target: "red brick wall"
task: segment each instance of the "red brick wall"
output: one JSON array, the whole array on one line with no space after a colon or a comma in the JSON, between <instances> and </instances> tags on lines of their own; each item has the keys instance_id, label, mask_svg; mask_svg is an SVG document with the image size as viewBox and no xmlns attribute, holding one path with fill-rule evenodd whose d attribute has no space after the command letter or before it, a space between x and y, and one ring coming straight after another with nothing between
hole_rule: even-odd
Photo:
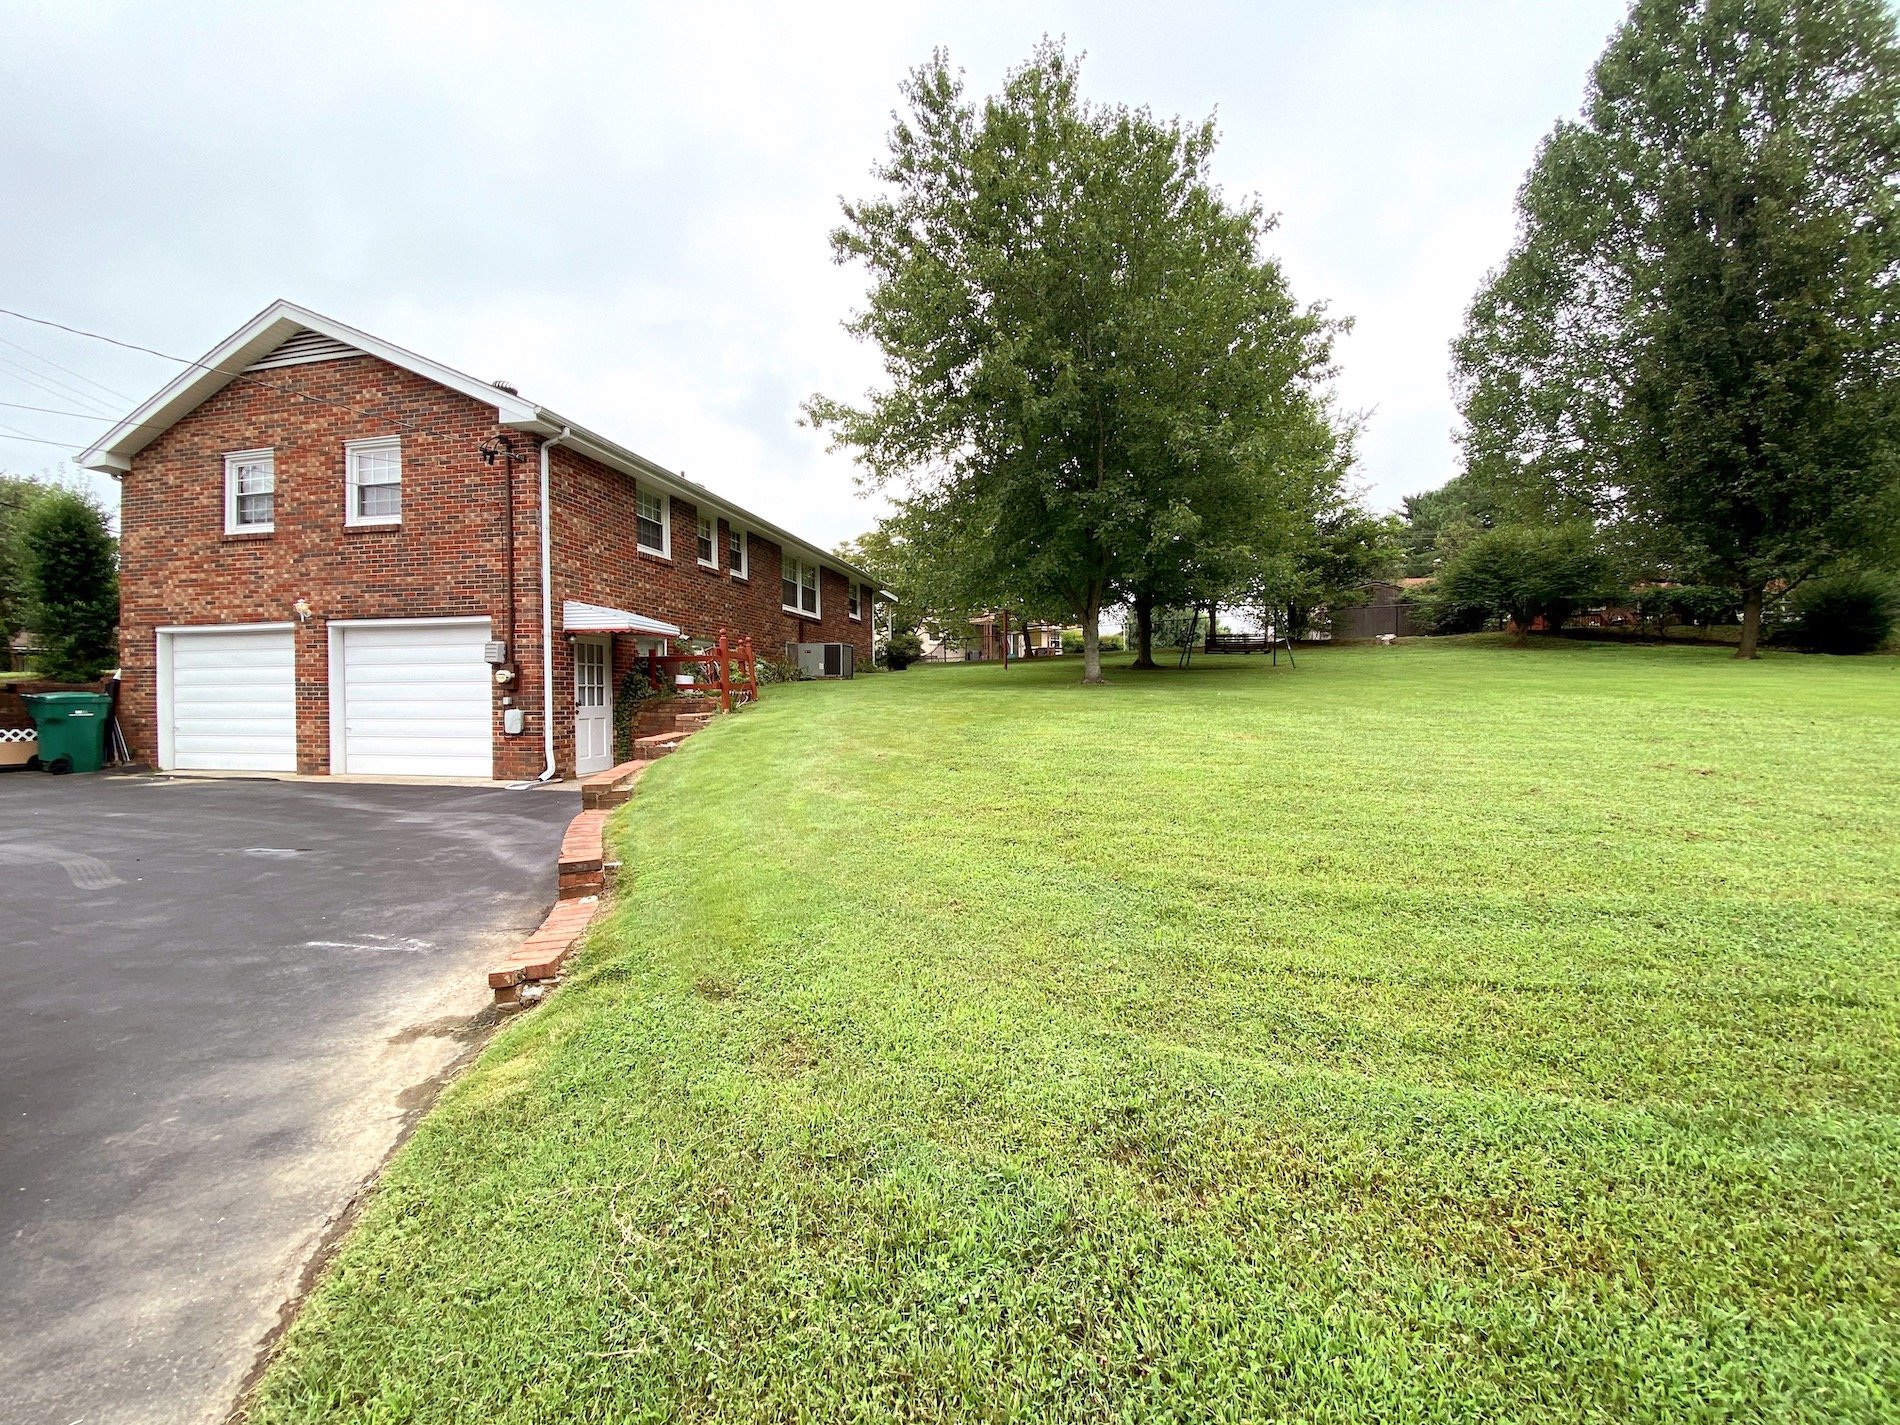
<instances>
[{"instance_id":1,"label":"red brick wall","mask_svg":"<svg viewBox=\"0 0 1900 1425\"><path fill-rule=\"evenodd\" d=\"M329 770L328 623L329 619L488 616L496 638L507 638L508 605L502 513L508 470L482 463L478 447L500 434L495 409L372 357L280 367L260 375L269 385L238 381L207 401L135 457L121 484L122 724L137 759L156 760L155 628L172 625L294 621L293 604L307 598L313 617L295 629L299 771ZM850 641L870 657L870 619L848 620L844 579L827 571L821 586L823 621L801 620L779 611L779 547L753 535L750 582L728 576L722 524L719 573L700 568L695 559L696 510L674 500L670 562L635 552L632 480L558 446L553 452L556 764L572 771L572 668L560 630L560 601L575 597L675 622L693 635L748 632L763 656L776 656L786 640ZM514 685L494 692L495 774L502 779L534 776L543 768L538 531L538 450L533 437L511 433L520 461L511 468L515 506ZM402 525L348 529L344 522L344 442L390 435L402 437ZM223 456L228 452L268 447L275 449L275 530L269 535L225 535ZM512 738L501 731L506 696L524 709L526 731ZM621 638L618 663L631 658L631 640Z\"/></svg>"},{"instance_id":2,"label":"red brick wall","mask_svg":"<svg viewBox=\"0 0 1900 1425\"><path fill-rule=\"evenodd\" d=\"M848 618L847 580L832 570L821 569L819 619L785 613L781 604L781 547L758 533L748 533L748 578L738 578L728 569L728 524L721 518L716 525L717 571L697 563L697 507L678 496L671 501L670 558L642 552L637 545L634 479L559 445L551 451L551 499L555 512L554 606L557 616L564 600L575 599L625 610L680 626L688 637L711 639L723 629L734 637L750 636L759 657L781 658L785 642L847 642L856 645L861 665L868 670L872 653L870 599L864 598L859 621ZM557 716L557 760L564 769L572 766L573 719ZM614 641L614 686L634 663L633 639L623 636ZM565 681L571 692L572 664L564 641L557 632L555 682L558 697Z\"/></svg>"},{"instance_id":3,"label":"red brick wall","mask_svg":"<svg viewBox=\"0 0 1900 1425\"><path fill-rule=\"evenodd\" d=\"M299 771L328 771L328 623L329 619L488 615L497 638L505 636L504 468L482 463L477 447L499 433L494 409L372 357L287 366L261 374L269 386L239 380L215 395L136 456L122 482L122 655L126 735L142 761L156 757L154 629L161 625L293 621L296 600L309 600L313 617L295 628ZM517 642L513 655L525 686L495 692L496 775L515 778L540 771L537 537L533 521L538 471L531 461L514 468ZM391 435L402 438L402 524L390 527L346 528L344 442ZM224 534L224 453L273 447L276 482L273 534ZM530 708L530 733L511 738L501 735L502 696L511 694ZM532 456L533 441L516 435L517 446Z\"/></svg>"}]
</instances>

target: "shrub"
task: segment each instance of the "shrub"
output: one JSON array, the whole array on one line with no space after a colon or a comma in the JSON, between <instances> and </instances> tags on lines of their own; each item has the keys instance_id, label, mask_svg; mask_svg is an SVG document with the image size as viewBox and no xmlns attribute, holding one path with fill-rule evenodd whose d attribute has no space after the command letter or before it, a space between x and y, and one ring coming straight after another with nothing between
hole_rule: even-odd
<instances>
[{"instance_id":1,"label":"shrub","mask_svg":"<svg viewBox=\"0 0 1900 1425\"><path fill-rule=\"evenodd\" d=\"M1599 549L1594 530L1585 523L1553 527L1502 527L1484 532L1447 563L1435 582L1435 597L1447 611L1483 610L1486 615L1514 621L1522 634L1541 616L1550 630L1558 630L1577 609L1602 596L1609 583L1609 561Z\"/></svg>"},{"instance_id":2,"label":"shrub","mask_svg":"<svg viewBox=\"0 0 1900 1425\"><path fill-rule=\"evenodd\" d=\"M1795 642L1813 651L1840 654L1862 654L1876 651L1886 644L1900 618L1900 593L1891 577L1863 570L1850 570L1806 583L1791 598L1796 618Z\"/></svg>"},{"instance_id":3,"label":"shrub","mask_svg":"<svg viewBox=\"0 0 1900 1425\"><path fill-rule=\"evenodd\" d=\"M795 682L803 680L803 674L794 660L760 658L757 665L757 680L760 685Z\"/></svg>"},{"instance_id":4,"label":"shrub","mask_svg":"<svg viewBox=\"0 0 1900 1425\"><path fill-rule=\"evenodd\" d=\"M117 632L119 607L116 547L101 509L86 495L67 489L53 489L33 500L22 517L18 537L38 651L35 665L43 678L88 683L118 663Z\"/></svg>"},{"instance_id":5,"label":"shrub","mask_svg":"<svg viewBox=\"0 0 1900 1425\"><path fill-rule=\"evenodd\" d=\"M922 641L914 631L894 632L886 641L883 651L885 665L892 671L902 671L922 656Z\"/></svg>"},{"instance_id":6,"label":"shrub","mask_svg":"<svg viewBox=\"0 0 1900 1425\"><path fill-rule=\"evenodd\" d=\"M639 702L656 696L658 690L648 676L644 664L636 664L622 678L616 690L613 714L613 733L616 762L624 762L632 758L632 726Z\"/></svg>"},{"instance_id":7,"label":"shrub","mask_svg":"<svg viewBox=\"0 0 1900 1425\"><path fill-rule=\"evenodd\" d=\"M1457 602L1440 597L1435 587L1427 587L1407 594L1402 601L1408 606L1413 624L1422 632L1432 635L1450 635L1474 633L1483 630L1490 618L1489 611L1482 606Z\"/></svg>"}]
</instances>

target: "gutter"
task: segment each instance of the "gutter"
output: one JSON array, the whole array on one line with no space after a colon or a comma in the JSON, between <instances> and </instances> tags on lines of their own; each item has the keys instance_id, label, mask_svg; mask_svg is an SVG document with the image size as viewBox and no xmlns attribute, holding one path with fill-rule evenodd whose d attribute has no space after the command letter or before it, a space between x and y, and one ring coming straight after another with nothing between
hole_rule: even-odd
<instances>
[{"instance_id":1,"label":"gutter","mask_svg":"<svg viewBox=\"0 0 1900 1425\"><path fill-rule=\"evenodd\" d=\"M569 436L569 428L564 425L560 433L544 440L540 448L539 507L543 705L545 767L537 780L543 784L556 777L555 752L551 586L551 565L550 450Z\"/></svg>"}]
</instances>

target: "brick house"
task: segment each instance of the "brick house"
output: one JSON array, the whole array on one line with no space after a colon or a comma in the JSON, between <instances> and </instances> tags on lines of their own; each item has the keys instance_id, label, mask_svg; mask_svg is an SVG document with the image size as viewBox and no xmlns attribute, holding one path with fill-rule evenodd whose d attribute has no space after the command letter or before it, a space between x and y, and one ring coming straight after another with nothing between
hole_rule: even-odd
<instances>
[{"instance_id":1,"label":"brick house","mask_svg":"<svg viewBox=\"0 0 1900 1425\"><path fill-rule=\"evenodd\" d=\"M749 636L761 657L779 657L787 643L850 643L867 666L873 650L875 588L864 571L500 384L481 381L286 301L260 313L84 452L79 463L121 480L121 722L135 757L162 768L342 772L525 779L596 771L612 760L613 691L636 658L718 635Z\"/></svg>"}]
</instances>

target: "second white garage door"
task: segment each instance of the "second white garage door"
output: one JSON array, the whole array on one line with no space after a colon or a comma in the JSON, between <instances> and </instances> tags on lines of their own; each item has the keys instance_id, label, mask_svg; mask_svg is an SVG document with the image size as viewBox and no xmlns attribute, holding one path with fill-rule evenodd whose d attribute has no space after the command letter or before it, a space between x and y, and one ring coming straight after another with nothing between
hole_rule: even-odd
<instances>
[{"instance_id":1,"label":"second white garage door","mask_svg":"<svg viewBox=\"0 0 1900 1425\"><path fill-rule=\"evenodd\" d=\"M482 656L490 633L488 620L416 621L332 625L332 771L444 777L492 777L491 669Z\"/></svg>"}]
</instances>

